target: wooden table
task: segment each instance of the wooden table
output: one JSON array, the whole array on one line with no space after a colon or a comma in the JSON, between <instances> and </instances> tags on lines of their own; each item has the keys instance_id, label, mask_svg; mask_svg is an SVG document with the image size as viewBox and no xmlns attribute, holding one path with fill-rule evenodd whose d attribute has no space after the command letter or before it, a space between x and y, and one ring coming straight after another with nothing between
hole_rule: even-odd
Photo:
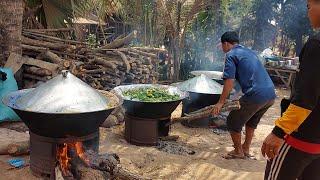
<instances>
[{"instance_id":1,"label":"wooden table","mask_svg":"<svg viewBox=\"0 0 320 180\"><path fill-rule=\"evenodd\" d=\"M265 66L267 71L268 71L270 76L273 77L278 77L287 88L290 88L291 81L293 80L294 76L298 71L297 69L291 69L283 67L279 67Z\"/></svg>"}]
</instances>

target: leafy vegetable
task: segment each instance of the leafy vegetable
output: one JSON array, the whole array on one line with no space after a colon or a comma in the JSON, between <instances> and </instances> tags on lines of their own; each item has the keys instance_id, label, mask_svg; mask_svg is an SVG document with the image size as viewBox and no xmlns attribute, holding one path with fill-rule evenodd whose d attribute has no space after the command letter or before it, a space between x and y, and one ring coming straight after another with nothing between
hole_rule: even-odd
<instances>
[{"instance_id":1,"label":"leafy vegetable","mask_svg":"<svg viewBox=\"0 0 320 180\"><path fill-rule=\"evenodd\" d=\"M180 99L180 95L176 94L171 95L167 90L159 88L149 87L151 88L138 88L125 91L123 94L128 97L132 100L138 100L144 102L162 102L175 101Z\"/></svg>"}]
</instances>

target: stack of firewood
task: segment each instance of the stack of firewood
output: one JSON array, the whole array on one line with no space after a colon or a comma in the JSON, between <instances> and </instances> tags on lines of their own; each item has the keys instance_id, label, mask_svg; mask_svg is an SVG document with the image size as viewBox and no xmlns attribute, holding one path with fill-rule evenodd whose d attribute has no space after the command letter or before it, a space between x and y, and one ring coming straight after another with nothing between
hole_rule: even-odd
<instances>
[{"instance_id":1,"label":"stack of firewood","mask_svg":"<svg viewBox=\"0 0 320 180\"><path fill-rule=\"evenodd\" d=\"M62 70L68 70L93 87L102 90L109 90L121 84L128 83L156 83L158 78L157 67L159 53L167 53L164 49L145 47L127 47L136 35L135 31L126 36L120 36L112 42L101 47L92 48L88 43L60 38L41 30L23 30L22 42L23 54L25 61L23 67L23 76L24 88L29 88L34 87L39 83L45 82L53 77Z\"/></svg>"}]
</instances>

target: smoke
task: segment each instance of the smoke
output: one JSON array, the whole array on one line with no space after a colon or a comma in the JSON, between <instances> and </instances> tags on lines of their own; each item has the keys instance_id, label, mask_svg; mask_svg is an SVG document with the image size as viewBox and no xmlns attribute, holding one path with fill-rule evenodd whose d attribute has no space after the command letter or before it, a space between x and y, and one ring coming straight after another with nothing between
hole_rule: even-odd
<instances>
[{"instance_id":1,"label":"smoke","mask_svg":"<svg viewBox=\"0 0 320 180\"><path fill-rule=\"evenodd\" d=\"M219 71L223 71L224 63L224 59L225 55L223 53L220 44L220 37L213 32L208 33L207 31L200 29L195 29L194 31L189 33L186 35L185 46L183 50L183 53L180 76L183 79L188 79L191 71L198 70Z\"/></svg>"}]
</instances>

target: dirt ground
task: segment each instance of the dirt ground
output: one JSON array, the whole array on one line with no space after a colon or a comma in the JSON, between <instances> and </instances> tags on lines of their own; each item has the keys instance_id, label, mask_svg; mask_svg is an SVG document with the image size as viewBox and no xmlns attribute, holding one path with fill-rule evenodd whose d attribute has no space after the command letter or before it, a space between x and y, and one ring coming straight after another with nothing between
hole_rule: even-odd
<instances>
[{"instance_id":1,"label":"dirt ground","mask_svg":"<svg viewBox=\"0 0 320 180\"><path fill-rule=\"evenodd\" d=\"M160 151L153 147L140 147L128 144L124 139L123 134L123 126L119 126L109 129L102 128L101 132L100 153L117 153L120 157L122 166L133 172L152 179L180 179L191 180L195 179L200 180L222 180L256 180L263 179L264 169L266 161L260 154L260 149L263 139L272 129L274 120L280 116L280 100L285 96L289 95L288 90L277 89L278 98L275 104L266 114L263 118L257 130L252 146L252 154L256 156L257 160L224 160L221 156L233 148L228 134L217 135L213 133L211 129L187 128L179 124L175 124L170 131L170 135L177 135L181 138L177 141L183 143L196 152L194 155L176 155L167 153ZM32 176L28 167L16 170L7 165L8 156L0 156L0 180L32 180L37 178ZM23 157L27 160L29 157ZM179 114L178 110L175 114Z\"/></svg>"}]
</instances>

